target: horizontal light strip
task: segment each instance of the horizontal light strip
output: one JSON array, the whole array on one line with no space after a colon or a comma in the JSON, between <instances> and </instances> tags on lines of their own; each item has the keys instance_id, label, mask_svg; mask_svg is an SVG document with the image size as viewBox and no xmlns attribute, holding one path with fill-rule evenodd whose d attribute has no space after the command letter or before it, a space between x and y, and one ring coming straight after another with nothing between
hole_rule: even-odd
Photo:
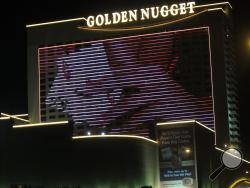
<instances>
[{"instance_id":1,"label":"horizontal light strip","mask_svg":"<svg viewBox=\"0 0 250 188\"><path fill-rule=\"evenodd\" d=\"M115 49L120 51L123 52L124 50L124 42L126 45L126 49L132 49L134 45L143 45L141 46L148 48L146 49L150 49L150 42L152 43L153 39L155 42L153 45L157 47L157 44L163 44L166 46L168 46L173 43L174 35L170 33L166 32L162 32L162 36L160 39L159 35L151 36L146 36L142 39L139 37L129 37L124 40L124 38L120 40L118 38L116 41L112 41L112 44L109 43L109 41L103 41L104 43L113 47L117 47ZM48 50L39 48L39 52L42 59L42 60L47 59L51 59L60 56L64 55L66 56L74 54L80 54L84 52L89 52L91 49L91 52L99 53L101 50L104 51L103 44L98 41L94 41L90 43L91 45L90 47L86 47L82 46L76 51L72 50L72 52L64 52L68 49L62 48L58 49L58 48L53 49L49 54ZM87 45L90 42L86 42ZM204 34L196 33L202 35ZM84 45L85 43L81 44Z\"/></svg>"},{"instance_id":2,"label":"horizontal light strip","mask_svg":"<svg viewBox=\"0 0 250 188\"><path fill-rule=\"evenodd\" d=\"M188 114L193 114L199 112L199 113L210 112L213 110L210 106L206 107L202 107L202 110L198 107L191 109L187 109L188 107L192 107L192 105L184 105L182 106L178 104L175 105L179 107L179 109L174 110L174 107L170 108L166 108L162 107L160 108L156 108L157 110L161 110L163 111L155 112L155 114L161 114L163 112L168 112L170 110L171 110L170 113L167 113L168 115L173 114L177 114L175 115L182 114L183 114L183 108L185 109L185 113ZM102 110L100 110L94 111L95 108L87 108L89 112L84 113L84 115L90 115L94 113L102 112L104 111ZM65 110L68 112L78 112L79 110L80 109L76 109L72 110ZM138 107L135 105L129 105L132 107ZM131 108L126 108L128 109L124 109L124 110L128 110ZM142 104L138 104L140 105L144 105L143 102ZM106 108L107 110L103 110L105 111L109 110ZM119 114L117 113L113 112L115 113L113 114ZM152 111L151 114L154 114ZM123 113L125 112L121 112L119 113ZM154 105L151 106L155 107ZM105 109L105 107L103 108ZM198 110L200 111L197 111Z\"/></svg>"},{"instance_id":3,"label":"horizontal light strip","mask_svg":"<svg viewBox=\"0 0 250 188\"><path fill-rule=\"evenodd\" d=\"M59 48L59 49L63 47L74 46L85 44L100 42L109 41L117 40L122 39L127 39L141 37L143 36L144 37L156 35L161 35L162 33L167 34L171 34L169 33L175 34L181 32L192 31L196 32L197 31L208 31L209 27L198 27L194 28L184 29L169 31L157 33L143 34L134 36L126 37L120 37L109 39L97 40L86 42L73 43L60 45L56 45L47 47L43 47L39 48L39 52L41 50L45 50Z\"/></svg>"},{"instance_id":4,"label":"horizontal light strip","mask_svg":"<svg viewBox=\"0 0 250 188\"><path fill-rule=\"evenodd\" d=\"M213 11L220 10L224 13L226 14L227 13L223 10L225 9L219 8L214 8L212 9L208 9L208 11Z\"/></svg>"},{"instance_id":5,"label":"horizontal light strip","mask_svg":"<svg viewBox=\"0 0 250 188\"><path fill-rule=\"evenodd\" d=\"M232 8L231 4L228 2L221 2L219 3L208 4L202 5L198 5L196 6L195 4L194 8L196 8L209 7L219 5L226 5L226 4L230 6L230 8Z\"/></svg>"},{"instance_id":6,"label":"horizontal light strip","mask_svg":"<svg viewBox=\"0 0 250 188\"><path fill-rule=\"evenodd\" d=\"M28 116L28 114L19 114L15 115L11 115L13 116L18 117ZM0 120L6 120L10 119L10 117L0 117Z\"/></svg>"},{"instance_id":7,"label":"horizontal light strip","mask_svg":"<svg viewBox=\"0 0 250 188\"><path fill-rule=\"evenodd\" d=\"M197 115L197 117L194 116L193 118L199 121L199 122L206 123L207 126L205 127L214 127L213 122L214 124L213 117L208 117L204 118L200 117L200 119ZM85 121L87 120L93 127L97 126L101 124L109 125L105 119L103 120L99 123L96 122L99 120L91 120L93 121L86 119L79 119L75 118L75 123ZM130 120L127 122L126 123L130 125L127 125L133 127L142 126L143 122L146 122L141 119L142 120ZM175 117L177 116L173 116L169 117L162 117L168 119L168 121L179 121L181 120L190 118L190 116L181 116L177 118ZM143 119L149 120L153 120L153 118L145 118ZM210 121L207 120L210 119ZM157 115L156 117L158 117ZM122 126L124 126L123 124Z\"/></svg>"},{"instance_id":8,"label":"horizontal light strip","mask_svg":"<svg viewBox=\"0 0 250 188\"><path fill-rule=\"evenodd\" d=\"M105 75L106 77L110 76L106 74L102 75L102 77L98 75L98 73L85 77L87 76L83 74L79 75L73 79L69 80L70 81L64 80L64 76L62 74L58 75L57 75L55 79L60 80L62 80L62 83L53 84L53 89L50 91L60 91L60 89L65 90L65 86L69 89L74 86L78 86L78 90L79 89L79 85L82 89L86 87L86 83L83 82L89 79L93 82L97 81L103 77L103 81L99 83L105 86L101 86L108 89L106 85L110 86L109 88L113 88L115 88L120 89L122 84L116 81L118 80L126 82L133 86L137 86L131 84L140 84L147 75L147 77L149 82L154 82L159 85L157 81L157 78L154 78L155 76L147 71L143 74L143 70L141 74L135 74L134 78L132 75L128 75L127 78L111 78L110 80L106 80ZM160 82L161 81L166 84L177 87L179 83L174 82L173 80L169 80L166 78L161 77L163 78L158 78ZM137 78L141 78L140 80L136 80L135 77ZM146 83L142 86L147 85ZM111 85L112 82L112 86L109 85ZM97 87L97 82L96 85ZM148 87L151 88L153 87Z\"/></svg>"},{"instance_id":9,"label":"horizontal light strip","mask_svg":"<svg viewBox=\"0 0 250 188\"><path fill-rule=\"evenodd\" d=\"M185 120L183 121L176 121L166 122L158 123L155 125L160 126L165 125L176 124L191 123L195 123L195 120Z\"/></svg>"},{"instance_id":10,"label":"horizontal light strip","mask_svg":"<svg viewBox=\"0 0 250 188\"><path fill-rule=\"evenodd\" d=\"M14 115L11 116L20 117L28 116L28 114L18 114Z\"/></svg>"},{"instance_id":11,"label":"horizontal light strip","mask_svg":"<svg viewBox=\"0 0 250 188\"><path fill-rule=\"evenodd\" d=\"M39 60L43 63L40 64L44 63L44 61L48 62L56 59L60 60L63 59L65 60L72 59L78 56L82 57L86 57L90 59L95 57L84 55L90 52L89 50L83 47L78 51L67 54L60 51L59 50L54 52L53 51L49 53L45 52L41 52L40 55L41 59ZM150 52L152 43L150 47L149 41L139 41L142 40L138 38L136 42L127 42L129 41L123 42L126 46L119 47L118 45L112 45L112 48L115 48L116 51L119 51L120 54L124 54L124 56L128 50L131 54L136 54L136 52L133 52L133 49L137 48L137 44L143 47L143 52ZM156 39L154 45L154 50L158 50L160 46L157 46L157 44L162 44L161 46L166 48L170 47L173 43L173 41L169 42L170 39L175 40L168 37L170 36L164 35L162 39L160 39L165 41L159 41L159 39ZM105 53L105 49L103 49L103 45L104 44L100 44L100 46L95 47L94 43L92 47L88 47L91 49L91 53L93 53L98 57L97 55L102 54L101 52ZM107 44L105 43L104 43L105 46ZM140 44L143 43L145 44ZM102 48L101 50L99 49ZM54 62L49 62L52 63Z\"/></svg>"},{"instance_id":12,"label":"horizontal light strip","mask_svg":"<svg viewBox=\"0 0 250 188\"><path fill-rule=\"evenodd\" d=\"M178 101L178 103L162 106L167 110L174 108L173 106L184 107L191 107L193 106L197 108L204 107L208 108L210 107L212 102L207 103L203 103L203 100L201 100L193 102L189 102L190 99L175 99L174 97L170 97L176 100L168 100L168 102L173 102ZM114 102L117 107L122 108L125 110L130 109L130 107L137 107L135 106L146 104L144 100L149 99L150 100L146 101L155 107L159 107L159 103L155 103L158 101L156 100L147 98L143 98L145 99L136 101L140 104L128 103L130 104L119 103L119 101L116 101ZM71 110L67 108L68 110L69 111L74 112L72 111L78 111L79 106L81 109L82 105L83 104L88 105L88 110L91 110L96 108L96 106L90 105L88 104L90 103L91 104L91 101L87 101L83 102L79 101L79 103L71 103L74 104L74 110L73 109ZM111 106L113 106L111 102L107 99L108 100L102 101L102 104L98 104L98 109L100 109L94 112L97 112L101 110L101 109L105 109L109 108L104 102L108 103ZM48 105L58 107L61 107L62 109L62 105L60 103L52 104L54 103ZM150 97L158 97L154 95ZM162 99L166 99L167 98L163 98ZM81 106L77 105L80 104ZM138 100L140 98L139 96ZM157 100L161 99L161 98L160 98ZM93 112L92 110L91 114ZM132 98L135 99L137 98ZM92 106L94 107L90 107L91 106Z\"/></svg>"},{"instance_id":13,"label":"horizontal light strip","mask_svg":"<svg viewBox=\"0 0 250 188\"><path fill-rule=\"evenodd\" d=\"M215 131L214 130L210 128L195 120L187 120L185 121L175 121L169 122L157 123L157 126L166 125L178 124L191 123L196 123L209 130L215 133Z\"/></svg>"},{"instance_id":14,"label":"horizontal light strip","mask_svg":"<svg viewBox=\"0 0 250 188\"><path fill-rule=\"evenodd\" d=\"M45 126L60 125L64 124L68 124L68 121L61 121L57 122L53 122L41 123L28 124L22 125L14 125L13 128L23 128L32 127Z\"/></svg>"},{"instance_id":15,"label":"horizontal light strip","mask_svg":"<svg viewBox=\"0 0 250 188\"><path fill-rule=\"evenodd\" d=\"M227 154L228 154L236 158L240 159L245 162L249 164L250 164L250 161L248 161L245 159L239 157L227 152ZM226 152L226 150L221 149L217 147L214 148L222 152Z\"/></svg>"},{"instance_id":16,"label":"horizontal light strip","mask_svg":"<svg viewBox=\"0 0 250 188\"><path fill-rule=\"evenodd\" d=\"M190 118L190 113L185 114L183 115L180 109L180 113L173 113L173 112L169 114L164 114L166 115L162 118L173 119L174 121L178 121L184 119L188 119L189 116ZM191 115L192 113L194 119L201 119L199 120L206 119L213 119L213 116L211 115L205 114L198 114L199 111L196 111L196 114L195 112L191 112ZM81 115L76 114L72 113L78 121L79 120L84 120L84 119L89 121L93 121L95 124L96 118L87 118L81 114ZM109 119L114 119L119 117L123 114L119 113L121 114L115 113L117 114L109 116ZM147 114L145 114L141 117L140 115L140 118L144 117L144 119L146 115L147 119L154 119L150 116L147 116ZM136 120L132 120L136 123L141 122L139 121L143 122L143 120L138 120L138 117ZM160 113L153 113L153 115L158 116L159 116L163 113L162 112ZM102 119L105 120L109 120L106 118ZM108 115L106 111L104 114ZM177 114L181 116L176 117ZM97 117L100 118L100 115ZM204 113L204 111L202 112ZM203 117L204 116L206 117Z\"/></svg>"},{"instance_id":17,"label":"horizontal light strip","mask_svg":"<svg viewBox=\"0 0 250 188\"><path fill-rule=\"evenodd\" d=\"M135 127L133 128L143 127L144 125L143 126L144 121L143 120L133 121L132 122L131 120L124 123L121 125L119 124L111 127L109 127L113 129L117 127L123 128L125 125L126 124L130 124L126 126L128 126ZM95 127L97 126L104 125L108 127L110 126L110 123L104 120L100 121L100 123L97 123L98 119L97 121L93 121L93 124L92 122L85 119L83 121L88 121L91 125L91 126ZM184 119L188 119L190 117L188 116L182 116L177 119L176 117L168 118L168 121L179 121ZM207 126L209 126L213 127L213 122L212 119L210 123L207 123ZM203 122L202 119L194 117L193 118L201 122ZM151 120L155 120L152 118L147 118L146 120L150 121ZM79 121L79 123L82 122L82 121ZM74 122L78 122L77 120ZM154 125L153 123L152 125Z\"/></svg>"},{"instance_id":18,"label":"horizontal light strip","mask_svg":"<svg viewBox=\"0 0 250 188\"><path fill-rule=\"evenodd\" d=\"M128 41L131 43L136 43L134 42L139 40L141 35L135 35L137 36L121 37L117 38L107 39L100 40L87 42L73 43L66 45L65 43L64 45L52 46L43 47L39 48L39 53L40 51L42 58L43 56L47 57L49 55L45 54L49 51L47 50L53 47L54 48L50 51L54 54L52 55L56 55L65 54L65 50L68 50L71 45L72 47L71 51L74 52L74 50L76 47L77 46L91 43L91 48L98 48L98 45L102 44L103 42L107 42L105 43L115 40L113 44L119 44L120 42L124 42L124 39L126 39L126 43ZM160 33L165 35L163 36L168 36L168 42L170 42L173 38L173 36L177 33L173 33L172 31L166 31ZM143 34L143 35L147 40L149 36L151 40L153 38L159 39L159 33L150 33L148 34ZM197 29L192 32L201 32L197 30L206 30L208 29L204 27L201 27L201 29L199 28L195 28L193 29ZM177 32L181 32L184 30L177 30ZM85 47L86 49L90 47ZM75 53L79 53L79 50L78 52Z\"/></svg>"},{"instance_id":19,"label":"horizontal light strip","mask_svg":"<svg viewBox=\"0 0 250 188\"><path fill-rule=\"evenodd\" d=\"M28 116L28 114L16 114L18 115L14 115L12 116L19 117Z\"/></svg>"},{"instance_id":20,"label":"horizontal light strip","mask_svg":"<svg viewBox=\"0 0 250 188\"><path fill-rule=\"evenodd\" d=\"M86 18L82 17L80 18L67 19L63 20L55 21L42 23L36 24L26 25L26 28L34 27L38 26L51 25L52 24L63 23L76 21L85 20L86 22Z\"/></svg>"},{"instance_id":21,"label":"horizontal light strip","mask_svg":"<svg viewBox=\"0 0 250 188\"><path fill-rule=\"evenodd\" d=\"M49 69L48 66L52 66L50 64L54 65L58 64L62 67L64 63L66 65L77 64L73 67L76 67L83 64L87 62L88 63L94 67L93 65L99 65L100 67L100 62L105 63L106 64L102 65L104 67L108 65L108 60L106 56L106 53L96 54L87 54L87 52L84 52L84 55L82 54L77 57L70 57L66 58L66 56L61 57L63 58L48 60L49 61L43 60L40 64L40 68L44 70ZM130 66L133 66L133 61L139 62L144 62L143 60L149 57L153 59L150 61L156 61L164 59L165 61L169 60L173 60L172 53L173 49L165 48L163 47L165 46L161 46L162 48L160 49L161 51L156 50L152 51L153 50L146 52L150 54L146 54L145 50L143 56L144 57L140 56L140 61L138 61L137 57L137 53L133 53L129 51L125 52L123 52L127 54L123 54L116 52L115 57L112 58L112 61L116 60L117 62L121 62L125 60L131 64ZM165 51L170 50L168 51L170 52L159 55L164 48ZM138 49L134 48L133 51ZM48 62L50 61L55 61L53 62ZM56 68L51 68L52 70ZM89 57L84 57L84 56L88 56Z\"/></svg>"},{"instance_id":22,"label":"horizontal light strip","mask_svg":"<svg viewBox=\"0 0 250 188\"><path fill-rule=\"evenodd\" d=\"M75 136L71 138L74 139L82 139L97 138L135 138L148 141L153 143L158 144L156 141L143 137L139 136L127 135L91 135L93 136L89 135L91 136Z\"/></svg>"},{"instance_id":23,"label":"horizontal light strip","mask_svg":"<svg viewBox=\"0 0 250 188\"><path fill-rule=\"evenodd\" d=\"M202 106L202 109L208 109L212 108L211 102L207 104L208 103L203 103L203 101L197 101L200 103L194 102L190 102L180 103L182 102L175 104L167 105L167 108L165 107L160 107L160 104L153 104L154 108L161 109L165 109L165 111L168 110L167 111L171 109L175 109L178 104L179 109L181 107L188 107L186 108L194 107L194 109L198 108L200 109ZM128 105L119 104L118 103L119 102L115 102L115 105L117 105L117 103L119 107L119 108L123 108L123 110L127 110L131 109L128 107L135 107L139 105L135 104L132 104L127 107ZM80 110L82 107L82 105L75 105L77 103L74 103L74 109L75 110L67 109L67 111L68 111L74 112L72 111L77 111L78 107ZM102 110L102 109L106 109L110 107L107 107L107 104L98 105L98 109L100 109L100 113ZM96 109L96 107L88 107L88 110L92 110ZM54 104L56 105L50 105L53 106L59 107L62 105L58 104ZM154 100L152 99L148 102L154 102ZM111 102L106 102L109 103L111 107L112 106ZM143 103L139 104L141 105L145 104ZM95 111L95 112L99 112L99 110ZM189 109L192 110L194 110L193 109ZM78 103L81 104L83 103ZM198 107L197 105L198 103Z\"/></svg>"},{"instance_id":24,"label":"horizontal light strip","mask_svg":"<svg viewBox=\"0 0 250 188\"><path fill-rule=\"evenodd\" d=\"M10 119L10 117L0 117L0 120L6 120Z\"/></svg>"},{"instance_id":25,"label":"horizontal light strip","mask_svg":"<svg viewBox=\"0 0 250 188\"><path fill-rule=\"evenodd\" d=\"M79 65L75 65L75 67L76 67L83 64L84 63L89 63L89 65L100 65L100 61L108 64L108 59L104 56L106 56L106 53L104 52L100 54L94 54L88 55L85 51L84 54L82 54L77 57L70 57L63 56L62 58L58 59L44 60L40 63L41 70L42 69L48 69L47 66L51 64L55 65L55 62L48 62L51 61L56 61L57 64L61 64L65 63L66 65L70 65L73 60L74 63L72 64L74 64L78 63ZM161 59L168 60L172 60L171 58L172 54L168 53L164 52L166 53L161 52L162 50L164 48L164 50L169 50L169 48L165 48L163 47L165 46L161 46L162 48L160 49L161 51L155 50L156 51L149 50L151 51L145 51L142 53L150 53L148 54L144 54L144 56L140 57L140 61L137 60L136 53L128 51L123 53L114 52L116 57L111 58L113 62L115 60L119 62L126 60L128 63L130 60L132 66L133 61L141 62L145 62L143 60L149 57L153 59L151 61L163 60ZM138 49L134 48L130 50L136 50ZM107 66L105 63L104 67ZM172 52L171 49L170 52ZM88 57L83 57L86 56Z\"/></svg>"},{"instance_id":26,"label":"horizontal light strip","mask_svg":"<svg viewBox=\"0 0 250 188\"><path fill-rule=\"evenodd\" d=\"M29 122L29 120L28 120L14 116L15 115L10 115L5 113L1 113L2 116L4 116L18 120L25 122Z\"/></svg>"},{"instance_id":27,"label":"horizontal light strip","mask_svg":"<svg viewBox=\"0 0 250 188\"><path fill-rule=\"evenodd\" d=\"M56 59L60 60L61 58L66 59L64 60L71 59L77 57L76 55L78 55L81 57L86 57L89 59L94 58L92 54L91 56L84 55L90 52L96 55L103 54L100 52L105 52L105 48L104 50L103 45L109 45L105 43L104 44L100 44L100 46L95 46L97 45L92 44L93 47L88 47L89 49L82 47L79 49L80 51L73 52L68 54L62 52L58 50L58 51L48 53L44 52L44 56L43 54L40 55L41 59L42 62L46 61L50 61ZM142 39L138 38L136 42L129 42L127 41L122 43L125 43L125 46L120 47L117 45L112 45L112 48L115 48L116 51L119 51L120 54L124 54L124 56L128 50L131 54L135 54L137 53L132 51L139 46L137 45L139 45L143 47L143 52L149 52L151 51L150 46L150 41L146 41L144 38L145 41L141 41ZM161 40L163 40L164 41L160 41L160 39L155 39L154 48L156 50L160 49L160 48L159 44L163 44L161 46L166 48L170 47L173 43L174 38L173 40L167 35L163 35ZM59 54L54 54L57 52ZM172 40L171 42L168 40ZM109 51L106 52L110 53Z\"/></svg>"}]
</instances>

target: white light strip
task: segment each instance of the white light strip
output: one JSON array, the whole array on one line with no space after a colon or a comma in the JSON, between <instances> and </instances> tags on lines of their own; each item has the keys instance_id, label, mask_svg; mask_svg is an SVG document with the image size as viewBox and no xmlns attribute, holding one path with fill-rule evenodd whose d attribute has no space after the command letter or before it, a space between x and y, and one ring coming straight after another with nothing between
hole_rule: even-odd
<instances>
[{"instance_id":1,"label":"white light strip","mask_svg":"<svg viewBox=\"0 0 250 188\"><path fill-rule=\"evenodd\" d=\"M15 115L11 115L17 117L21 117L28 116L28 114L19 114ZM1 118L1 117L0 116L0 118Z\"/></svg>"},{"instance_id":2,"label":"white light strip","mask_svg":"<svg viewBox=\"0 0 250 188\"><path fill-rule=\"evenodd\" d=\"M177 124L190 123L195 123L195 120L186 120L184 121L173 121L161 123L158 123L155 125L160 126L164 125Z\"/></svg>"},{"instance_id":3,"label":"white light strip","mask_svg":"<svg viewBox=\"0 0 250 188\"><path fill-rule=\"evenodd\" d=\"M197 121L195 121L196 123L205 128L213 132L214 133L216 132L212 129Z\"/></svg>"},{"instance_id":4,"label":"white light strip","mask_svg":"<svg viewBox=\"0 0 250 188\"><path fill-rule=\"evenodd\" d=\"M144 34L133 36L123 37L119 37L110 39L96 40L91 41L87 42L72 43L68 44L58 45L46 47L42 47L38 49L38 55L40 50L44 50L54 48L60 48L69 46L74 45L88 44L91 43L100 42L98 43L105 41L110 41L122 39L129 39L138 37L138 38L142 36L144 37L154 35L161 35L162 33L161 31L160 33L156 33ZM192 31L206 29L210 28L208 27L193 27L195 28L184 29L169 31L164 32L164 34L169 34L174 33L174 34L179 32Z\"/></svg>"},{"instance_id":5,"label":"white light strip","mask_svg":"<svg viewBox=\"0 0 250 188\"><path fill-rule=\"evenodd\" d=\"M56 21L42 23L36 24L26 25L26 28L34 27L39 26L48 25L52 24L63 23L77 21L83 20L87 21L86 18L82 17L80 18L68 19Z\"/></svg>"},{"instance_id":6,"label":"white light strip","mask_svg":"<svg viewBox=\"0 0 250 188\"><path fill-rule=\"evenodd\" d=\"M213 132L214 133L216 132L214 130L210 128L195 120L187 120L185 121L173 121L162 123L157 123L157 126L166 125L176 124L191 123L196 123L205 128Z\"/></svg>"},{"instance_id":7,"label":"white light strip","mask_svg":"<svg viewBox=\"0 0 250 188\"><path fill-rule=\"evenodd\" d=\"M228 2L221 2L219 3L208 4L202 5L194 6L194 8L198 8L207 7L219 5L225 5L225 4L229 5L232 10L232 7L230 3Z\"/></svg>"},{"instance_id":8,"label":"white light strip","mask_svg":"<svg viewBox=\"0 0 250 188\"><path fill-rule=\"evenodd\" d=\"M29 120L28 120L21 118L14 116L16 115L11 115L3 113L0 114L3 116L4 116L15 119L25 122L29 123Z\"/></svg>"},{"instance_id":9,"label":"white light strip","mask_svg":"<svg viewBox=\"0 0 250 188\"><path fill-rule=\"evenodd\" d=\"M71 138L74 139L81 139L96 138L114 138L118 137L123 138L135 138L144 140L157 144L159 143L155 141L144 137L139 136L127 135L93 135L91 136L75 136Z\"/></svg>"},{"instance_id":10,"label":"white light strip","mask_svg":"<svg viewBox=\"0 0 250 188\"><path fill-rule=\"evenodd\" d=\"M208 9L208 11L213 11L220 10L224 12L226 15L226 11L225 13L224 9L220 8L214 8L212 9Z\"/></svg>"},{"instance_id":11,"label":"white light strip","mask_svg":"<svg viewBox=\"0 0 250 188\"><path fill-rule=\"evenodd\" d=\"M41 123L28 124L22 125L14 125L13 128L22 128L31 127L44 126L59 125L64 124L68 124L68 121L62 121L58 122L55 122Z\"/></svg>"},{"instance_id":12,"label":"white light strip","mask_svg":"<svg viewBox=\"0 0 250 188\"><path fill-rule=\"evenodd\" d=\"M18 117L28 116L28 114L20 114L16 115L12 115Z\"/></svg>"},{"instance_id":13,"label":"white light strip","mask_svg":"<svg viewBox=\"0 0 250 188\"><path fill-rule=\"evenodd\" d=\"M10 119L10 117L0 117L0 120L6 120Z\"/></svg>"},{"instance_id":14,"label":"white light strip","mask_svg":"<svg viewBox=\"0 0 250 188\"><path fill-rule=\"evenodd\" d=\"M205 114L201 114L199 115L200 114L195 115L195 112L199 111L196 108L194 112L193 110L195 109L190 109L192 110L187 110L184 116L185 117L191 114L192 115L196 117L196 118L200 116L201 116L202 120L204 115ZM183 115L183 109L179 110L174 110L171 112L167 113L169 111L165 111L167 114L168 116L175 115ZM84 113L84 115L88 116L92 114L93 113L98 113L100 116L102 112L105 111L107 112L107 110L104 110L100 111L102 110L95 111L91 109L87 109L92 112L87 113ZM198 112L204 112L202 113L206 112L210 113L212 110L213 109L210 109L206 110L202 110ZM80 110L78 109L76 110L67 110L67 111L72 113L73 115L73 112L77 112ZM161 114L162 112L166 108L157 108L157 110L161 110ZM114 112L115 115L121 114L120 115L124 112L120 112L118 113ZM160 113L157 112L153 113L152 111L152 115L156 115ZM137 106L131 106L131 108L127 108L127 110L129 110L133 107L137 108L135 107ZM95 120L93 118L89 118L87 119L91 119ZM74 114L78 114L80 113L76 113Z\"/></svg>"},{"instance_id":15,"label":"white light strip","mask_svg":"<svg viewBox=\"0 0 250 188\"><path fill-rule=\"evenodd\" d=\"M250 164L250 161L248 161L245 159L239 157L227 152L227 151L224 150L217 147L214 148L222 152L225 152L230 155L243 161L249 164Z\"/></svg>"}]
</instances>

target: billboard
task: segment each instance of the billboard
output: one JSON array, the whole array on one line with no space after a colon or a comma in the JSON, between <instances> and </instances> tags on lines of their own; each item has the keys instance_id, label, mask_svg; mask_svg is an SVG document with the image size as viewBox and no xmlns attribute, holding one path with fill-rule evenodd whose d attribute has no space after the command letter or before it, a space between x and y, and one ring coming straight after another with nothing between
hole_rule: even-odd
<instances>
[{"instance_id":1,"label":"billboard","mask_svg":"<svg viewBox=\"0 0 250 188\"><path fill-rule=\"evenodd\" d=\"M183 30L169 31L94 41L82 42L42 47L38 49L38 59L40 76L39 80L40 108L40 114L41 122L48 122L69 119L74 125L76 134L81 134L87 129L98 134L103 130L110 134L131 134L149 137L154 135L154 126L156 122L178 120L194 119L209 127L214 129L214 120L212 86L209 28L202 27Z\"/></svg>"},{"instance_id":2,"label":"billboard","mask_svg":"<svg viewBox=\"0 0 250 188\"><path fill-rule=\"evenodd\" d=\"M158 132L159 146L159 152L160 174L160 188L185 188L187 187L192 188L197 188L197 178L195 150L194 131L192 125L187 127L175 127L164 129L159 128Z\"/></svg>"}]
</instances>

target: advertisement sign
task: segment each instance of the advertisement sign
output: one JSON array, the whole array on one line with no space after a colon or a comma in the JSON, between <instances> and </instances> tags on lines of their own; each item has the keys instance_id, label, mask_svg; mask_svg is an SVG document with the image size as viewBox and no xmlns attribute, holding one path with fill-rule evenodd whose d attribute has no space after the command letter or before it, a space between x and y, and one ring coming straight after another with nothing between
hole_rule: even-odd
<instances>
[{"instance_id":1,"label":"advertisement sign","mask_svg":"<svg viewBox=\"0 0 250 188\"><path fill-rule=\"evenodd\" d=\"M212 95L209 41L209 28L201 27L182 30L155 33L88 42L83 42L54 46L42 47L38 49L40 77L40 98L41 122L72 120L76 132L88 127L94 135L95 128L104 128L108 134L130 134L151 137L154 130L155 121L176 121L184 119L194 119L213 129L214 125L213 100ZM101 135L101 131L95 133Z\"/></svg>"},{"instance_id":2,"label":"advertisement sign","mask_svg":"<svg viewBox=\"0 0 250 188\"><path fill-rule=\"evenodd\" d=\"M194 138L193 131L193 127L180 127L178 128L160 129L158 133L159 143L160 145L159 150L160 174L161 188L196 188L197 186L196 180L195 157Z\"/></svg>"}]
</instances>

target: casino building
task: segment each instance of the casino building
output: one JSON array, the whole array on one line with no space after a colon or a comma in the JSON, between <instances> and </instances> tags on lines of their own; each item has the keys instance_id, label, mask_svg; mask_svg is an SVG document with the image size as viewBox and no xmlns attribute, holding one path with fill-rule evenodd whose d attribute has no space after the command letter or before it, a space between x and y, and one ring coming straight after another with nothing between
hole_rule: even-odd
<instances>
[{"instance_id":1,"label":"casino building","mask_svg":"<svg viewBox=\"0 0 250 188\"><path fill-rule=\"evenodd\" d=\"M126 11L69 20L27 26L28 47L29 99L29 123L38 123L70 121L75 125L74 135L95 134L100 134L104 132L108 134L128 134L148 137L154 139L154 127L157 122L189 120L193 119L216 131L220 145L239 144L239 128L237 100L237 82L235 78L235 70L234 53L232 47L232 25L230 19L232 6L227 2L204 5L199 5L194 2L156 6L142 9L134 9L132 13ZM113 24L109 20L103 21L105 17L115 16L119 15ZM90 23L93 18L96 24Z\"/></svg>"},{"instance_id":2,"label":"casino building","mask_svg":"<svg viewBox=\"0 0 250 188\"><path fill-rule=\"evenodd\" d=\"M14 119L13 129L4 130L22 141L19 146L17 139L13 145L18 148L26 146L27 157L34 154L36 158L24 157L18 162L28 165L30 169L34 168L34 175L30 174L28 169L20 178L6 178L5 185L17 186L20 182L24 186L23 178L30 185L49 187L61 186L86 187L227 187L231 180L210 182L208 176L217 163L213 156L215 144L219 149L229 145L240 148L239 120L235 57L233 47L231 15L232 6L227 2L208 4L199 4L195 2L184 2L186 3L165 4L116 12L92 15L85 17L38 24L27 25L28 93L28 118L1 113L2 117ZM6 173L9 177L19 174L6 169L16 169L13 165L5 164ZM178 159L182 156L181 166L174 163L169 166L175 152ZM94 166L80 159L94 160ZM201 157L209 161L207 165L202 165ZM80 176L87 176L89 181L83 181ZM131 153L127 161L123 158L127 153ZM121 169L117 167L119 160L123 162ZM109 154L103 154L103 148L107 148ZM86 154L81 148L90 153L96 148L95 153ZM89 169L83 172L76 166ZM37 134L32 145L31 136ZM203 147L211 153L210 159ZM6 161L13 151L5 155ZM53 173L59 174L52 181ZM111 185L112 178L118 181ZM45 157L47 152L53 159ZM109 169L111 164L115 164L115 168ZM98 159L103 155L102 163ZM118 154L118 158L112 157Z\"/></svg>"}]
</instances>

